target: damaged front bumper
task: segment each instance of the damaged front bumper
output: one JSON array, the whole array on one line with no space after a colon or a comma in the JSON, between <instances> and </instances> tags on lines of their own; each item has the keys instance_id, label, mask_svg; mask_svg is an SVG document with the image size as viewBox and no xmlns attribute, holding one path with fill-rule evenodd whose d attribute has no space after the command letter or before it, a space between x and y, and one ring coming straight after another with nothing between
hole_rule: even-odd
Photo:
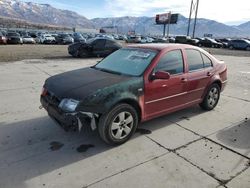
<instances>
[{"instance_id":1,"label":"damaged front bumper","mask_svg":"<svg viewBox=\"0 0 250 188\"><path fill-rule=\"evenodd\" d=\"M48 113L49 116L61 127L66 131L82 131L80 130L84 127L82 126L91 126L91 129L94 130L97 128L97 124L98 114L87 112L76 112L68 113L64 112L56 106L51 104L43 97L40 98L43 109L44 107Z\"/></svg>"}]
</instances>

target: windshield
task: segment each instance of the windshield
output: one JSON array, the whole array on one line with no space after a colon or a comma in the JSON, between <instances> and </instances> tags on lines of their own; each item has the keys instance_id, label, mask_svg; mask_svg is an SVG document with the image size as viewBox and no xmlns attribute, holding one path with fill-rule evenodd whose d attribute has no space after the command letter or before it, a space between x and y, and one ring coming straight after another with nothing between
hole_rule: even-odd
<instances>
[{"instance_id":1,"label":"windshield","mask_svg":"<svg viewBox=\"0 0 250 188\"><path fill-rule=\"evenodd\" d=\"M90 38L92 39L88 39L86 42L87 44L91 44L92 42L96 40L96 38Z\"/></svg>"},{"instance_id":2,"label":"windshield","mask_svg":"<svg viewBox=\"0 0 250 188\"><path fill-rule=\"evenodd\" d=\"M157 53L157 51L150 50L146 49L134 49L130 48L132 49L121 49L113 53L109 56L104 59L98 64L93 68L95 68L104 71L133 76L140 76L145 70Z\"/></svg>"},{"instance_id":3,"label":"windshield","mask_svg":"<svg viewBox=\"0 0 250 188\"><path fill-rule=\"evenodd\" d=\"M17 37L21 36L17 33L9 33L6 35L11 36L19 36Z\"/></svg>"}]
</instances>

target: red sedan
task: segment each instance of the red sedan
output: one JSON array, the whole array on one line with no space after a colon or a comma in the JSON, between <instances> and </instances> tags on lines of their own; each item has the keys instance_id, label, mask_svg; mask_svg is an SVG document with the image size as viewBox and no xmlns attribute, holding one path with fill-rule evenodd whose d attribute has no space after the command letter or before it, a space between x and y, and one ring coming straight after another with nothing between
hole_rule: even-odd
<instances>
[{"instance_id":1,"label":"red sedan","mask_svg":"<svg viewBox=\"0 0 250 188\"><path fill-rule=\"evenodd\" d=\"M185 108L198 104L205 110L212 110L217 104L227 81L227 68L224 62L218 60L210 54L200 48L188 45L176 44L148 44L146 45L135 45L120 49L110 55L94 66L64 73L52 77L46 80L41 98L42 106L47 110L49 115L59 123L66 131L73 130L79 130L84 126L91 126L92 129L98 129L101 138L108 144L121 144L127 141L134 133L139 123Z\"/></svg>"}]
</instances>

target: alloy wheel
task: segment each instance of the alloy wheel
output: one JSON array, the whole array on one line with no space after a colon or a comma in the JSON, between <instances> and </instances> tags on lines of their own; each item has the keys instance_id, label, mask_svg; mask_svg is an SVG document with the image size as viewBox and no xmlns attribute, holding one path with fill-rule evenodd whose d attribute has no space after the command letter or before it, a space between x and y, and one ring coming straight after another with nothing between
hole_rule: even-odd
<instances>
[{"instance_id":1,"label":"alloy wheel","mask_svg":"<svg viewBox=\"0 0 250 188\"><path fill-rule=\"evenodd\" d=\"M129 112L120 112L113 120L111 124L111 133L114 138L118 140L119 140L123 139L129 135L133 128L134 119L133 118L132 114Z\"/></svg>"},{"instance_id":2,"label":"alloy wheel","mask_svg":"<svg viewBox=\"0 0 250 188\"><path fill-rule=\"evenodd\" d=\"M211 108L215 106L213 105L216 105L219 98L219 92L217 88L213 87L210 91L208 95L208 99L207 97L209 107L211 107Z\"/></svg>"}]
</instances>

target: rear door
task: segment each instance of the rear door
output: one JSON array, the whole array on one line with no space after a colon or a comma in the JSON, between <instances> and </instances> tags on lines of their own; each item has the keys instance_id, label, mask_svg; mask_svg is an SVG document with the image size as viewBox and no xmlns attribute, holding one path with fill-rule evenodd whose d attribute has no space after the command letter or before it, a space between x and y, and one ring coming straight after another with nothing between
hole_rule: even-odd
<instances>
[{"instance_id":1,"label":"rear door","mask_svg":"<svg viewBox=\"0 0 250 188\"><path fill-rule=\"evenodd\" d=\"M106 56L117 50L118 48L115 42L110 40L107 40L105 44L105 51L104 49L105 53L105 57Z\"/></svg>"},{"instance_id":2,"label":"rear door","mask_svg":"<svg viewBox=\"0 0 250 188\"><path fill-rule=\"evenodd\" d=\"M92 43L93 47L93 55L98 56L105 56L105 46L106 40L104 39L98 39L96 40Z\"/></svg>"},{"instance_id":3,"label":"rear door","mask_svg":"<svg viewBox=\"0 0 250 188\"><path fill-rule=\"evenodd\" d=\"M186 56L188 67L188 82L187 86L188 98L189 102L197 102L202 99L203 93L209 82L214 73L213 70L212 66L212 62L206 55L195 49L186 49Z\"/></svg>"},{"instance_id":4,"label":"rear door","mask_svg":"<svg viewBox=\"0 0 250 188\"><path fill-rule=\"evenodd\" d=\"M173 50L164 54L160 59L157 64L154 68L153 73L159 71L164 71L170 73L170 79L166 80L149 80L151 79L145 81L145 113L147 118L152 118L154 117L175 109L181 106L187 102L186 93L187 95L187 76L184 67L185 67L183 57L182 50Z\"/></svg>"}]
</instances>

